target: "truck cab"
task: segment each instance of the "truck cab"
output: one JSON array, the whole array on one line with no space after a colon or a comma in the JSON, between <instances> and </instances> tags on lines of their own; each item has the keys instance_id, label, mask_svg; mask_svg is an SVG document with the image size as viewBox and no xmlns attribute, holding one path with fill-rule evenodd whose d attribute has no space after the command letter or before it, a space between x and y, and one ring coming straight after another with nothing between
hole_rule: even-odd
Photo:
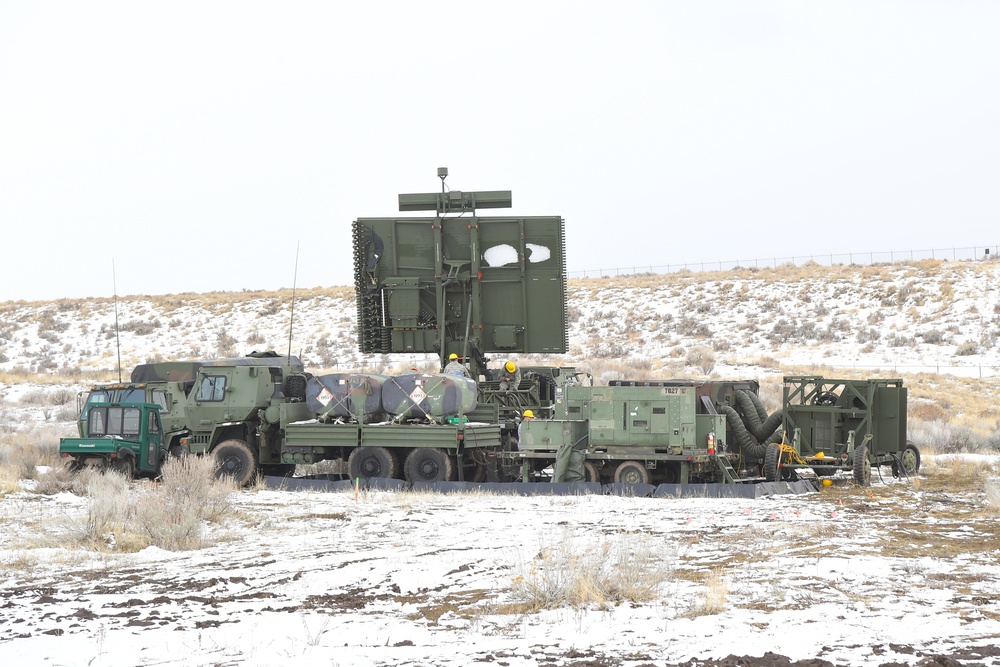
<instances>
[{"instance_id":1,"label":"truck cab","mask_svg":"<svg viewBox=\"0 0 1000 667\"><path fill-rule=\"evenodd\" d=\"M130 383L100 384L91 386L84 397L82 391L78 398L78 433L81 438L89 437L88 428L90 410L95 406L116 403L152 403L157 404L163 417L170 411L172 406L176 401L166 382L154 383Z\"/></svg>"},{"instance_id":2,"label":"truck cab","mask_svg":"<svg viewBox=\"0 0 1000 667\"><path fill-rule=\"evenodd\" d=\"M60 439L60 455L75 469L90 466L115 469L129 477L140 476L157 477L166 454L159 404L143 402L128 402L102 403L95 402L89 406L85 425L86 437Z\"/></svg>"}]
</instances>

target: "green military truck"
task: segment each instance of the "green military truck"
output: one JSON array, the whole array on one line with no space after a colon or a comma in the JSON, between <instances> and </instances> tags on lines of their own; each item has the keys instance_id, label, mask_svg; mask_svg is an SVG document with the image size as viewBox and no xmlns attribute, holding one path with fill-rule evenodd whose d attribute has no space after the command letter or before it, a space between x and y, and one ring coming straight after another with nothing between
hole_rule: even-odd
<instances>
[{"instance_id":1,"label":"green military truck","mask_svg":"<svg viewBox=\"0 0 1000 667\"><path fill-rule=\"evenodd\" d=\"M449 411L428 406L441 394L433 387L455 383L449 378L432 374L415 379L409 374L394 379L394 389L402 382L407 391L396 390L396 404L406 401L406 407L377 408L374 415L345 415L333 421L322 407L307 401L307 388L317 383L296 358L269 353L258 353L235 359L160 362L136 366L129 382L94 386L81 406L78 438L62 440L60 448L73 457L73 466L84 463L116 466L117 451L92 446L94 441L108 436L102 425L109 408L132 399L154 407L160 427L158 446L171 455L211 455L217 460L218 474L232 477L238 484L248 484L259 475L290 475L298 464L343 459L352 478L404 478L410 481L441 481L483 478L488 453L502 447L498 425L469 422L467 417L453 417ZM138 463L131 468L121 465L122 472L154 472L154 468ZM367 424L366 416L388 423ZM474 408L474 391L465 390ZM354 374L370 383L373 376Z\"/></svg>"},{"instance_id":2,"label":"green military truck","mask_svg":"<svg viewBox=\"0 0 1000 667\"><path fill-rule=\"evenodd\" d=\"M81 441L95 437L91 415L102 414L108 406L130 402L142 402L156 406L162 430L162 447L174 456L183 453L210 454L218 460L220 474L232 476L238 483L247 484L260 472L271 474L288 474L294 470L294 464L282 463L280 449L281 439L280 426L267 415L277 415L277 405L297 398L302 401L307 380L302 363L296 358L266 352L230 359L157 362L135 366L128 382L92 386L81 406L78 427Z\"/></svg>"},{"instance_id":3,"label":"green military truck","mask_svg":"<svg viewBox=\"0 0 1000 667\"><path fill-rule=\"evenodd\" d=\"M70 468L78 470L85 466L93 466L115 470L131 478L137 476L157 477L168 453L160 417L161 405L150 403L113 403L90 405L85 427L87 435L74 438L64 438L60 440L60 455L69 462Z\"/></svg>"}]
</instances>

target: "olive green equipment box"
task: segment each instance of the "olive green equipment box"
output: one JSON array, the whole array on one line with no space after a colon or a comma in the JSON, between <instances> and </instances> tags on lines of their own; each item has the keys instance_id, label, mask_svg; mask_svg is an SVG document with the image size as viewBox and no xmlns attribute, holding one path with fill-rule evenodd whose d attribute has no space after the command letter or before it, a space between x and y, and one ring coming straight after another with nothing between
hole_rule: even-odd
<instances>
[{"instance_id":1,"label":"olive green equipment box","mask_svg":"<svg viewBox=\"0 0 1000 667\"><path fill-rule=\"evenodd\" d=\"M551 465L568 448L583 452L585 480L605 483L650 484L737 481L725 445L726 421L722 414L698 413L698 389L691 384L666 386L614 386L598 387L571 385L565 386L566 419L531 420L521 424L518 454L522 461L522 481L530 481L539 469Z\"/></svg>"},{"instance_id":2,"label":"olive green equipment box","mask_svg":"<svg viewBox=\"0 0 1000 667\"><path fill-rule=\"evenodd\" d=\"M895 476L916 474L920 464L920 452L907 438L907 390L900 379L876 379L860 380L830 379L817 376L785 376L783 390L784 442L770 444L765 454L763 475L770 481L796 478L804 473L827 477L842 471L849 473L857 484L867 487L871 482L872 470L888 464Z\"/></svg>"}]
</instances>

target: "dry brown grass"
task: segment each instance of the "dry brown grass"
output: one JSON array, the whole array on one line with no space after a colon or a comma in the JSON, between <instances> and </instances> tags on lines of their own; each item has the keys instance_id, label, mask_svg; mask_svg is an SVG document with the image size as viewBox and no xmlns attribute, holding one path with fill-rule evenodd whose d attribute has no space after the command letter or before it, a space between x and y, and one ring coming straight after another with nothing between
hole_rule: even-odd
<instances>
[{"instance_id":1,"label":"dry brown grass","mask_svg":"<svg viewBox=\"0 0 1000 667\"><path fill-rule=\"evenodd\" d=\"M698 272L683 270L672 273L653 273L645 272L634 274L576 279L569 280L570 288L600 289L610 286L625 288L687 288L711 282L730 283L734 281L759 281L764 283L783 282L797 282L807 280L854 280L860 277L863 282L887 282L899 275L905 276L918 275L928 272L952 272L971 266L986 270L981 263L951 263L938 260L922 260L912 263L904 263L865 265L823 265L813 261L800 264L783 263L777 266L769 265L741 267L720 271L710 270L711 264L706 264L709 269Z\"/></svg>"},{"instance_id":2,"label":"dry brown grass","mask_svg":"<svg viewBox=\"0 0 1000 667\"><path fill-rule=\"evenodd\" d=\"M13 467L0 465L0 497L9 494L18 492L21 489L20 482L21 477L17 468Z\"/></svg>"},{"instance_id":3,"label":"dry brown grass","mask_svg":"<svg viewBox=\"0 0 1000 667\"><path fill-rule=\"evenodd\" d=\"M67 492L82 496L86 495L90 477L100 473L97 469L85 468L77 472L66 465L57 465L40 475L34 488L34 492L43 495L52 495Z\"/></svg>"},{"instance_id":4,"label":"dry brown grass","mask_svg":"<svg viewBox=\"0 0 1000 667\"><path fill-rule=\"evenodd\" d=\"M67 480L66 471L53 472L53 479L44 481L55 489L60 484L68 484L68 488L59 489L81 492L88 498L86 513L81 522L73 523L66 529L72 542L86 549L100 552L131 553L151 545L170 550L187 550L201 548L207 544L204 532L204 523L220 523L232 514L231 495L238 491L228 479L217 480L214 475L214 461L209 457L185 457L171 460L165 464L161 483L140 482L132 483L116 472L85 469Z\"/></svg>"},{"instance_id":5,"label":"dry brown grass","mask_svg":"<svg viewBox=\"0 0 1000 667\"><path fill-rule=\"evenodd\" d=\"M270 301L275 311L288 311L292 297L292 288L276 290L254 290L235 292L217 292L196 294L192 293L133 297L126 297L126 299L146 301L150 302L168 317L181 308L191 308L200 309L212 314L224 314L258 301ZM355 299L354 287L328 287L299 288L295 290L295 298L297 303L319 298L336 299L352 301Z\"/></svg>"},{"instance_id":6,"label":"dry brown grass","mask_svg":"<svg viewBox=\"0 0 1000 667\"><path fill-rule=\"evenodd\" d=\"M672 576L675 555L661 553L664 547L640 536L620 534L612 541L604 540L599 543L577 544L572 538L566 538L554 545L542 547L533 560L516 565L510 588L510 602L499 606L498 613L511 614L530 613L567 606L576 608L593 606L607 608L622 602L642 602L656 599L661 593L662 586Z\"/></svg>"},{"instance_id":7,"label":"dry brown grass","mask_svg":"<svg viewBox=\"0 0 1000 667\"><path fill-rule=\"evenodd\" d=\"M996 465L981 457L945 456L932 456L922 463L920 474L920 490L925 491L939 491L985 493L986 480L997 475Z\"/></svg>"},{"instance_id":8,"label":"dry brown grass","mask_svg":"<svg viewBox=\"0 0 1000 667\"><path fill-rule=\"evenodd\" d=\"M87 384L117 380L117 373L110 370L76 370L72 372L61 370L58 374L48 373L40 373L23 368L13 368L9 370L0 370L0 383L9 385L22 384L32 384L52 386L56 385L63 386L69 384Z\"/></svg>"},{"instance_id":9,"label":"dry brown grass","mask_svg":"<svg viewBox=\"0 0 1000 667\"><path fill-rule=\"evenodd\" d=\"M4 479L37 479L39 466L59 466L58 446L61 429L49 426L44 426L21 432L7 433L0 433L0 476Z\"/></svg>"},{"instance_id":10,"label":"dry brown grass","mask_svg":"<svg viewBox=\"0 0 1000 667\"><path fill-rule=\"evenodd\" d=\"M720 566L707 573L704 579L704 587L699 600L681 616L690 618L723 613L729 606L729 597L730 587L729 578Z\"/></svg>"},{"instance_id":11,"label":"dry brown grass","mask_svg":"<svg viewBox=\"0 0 1000 667\"><path fill-rule=\"evenodd\" d=\"M987 511L994 514L1000 514L1000 478L996 477L988 477L984 482L984 491L987 503Z\"/></svg>"}]
</instances>

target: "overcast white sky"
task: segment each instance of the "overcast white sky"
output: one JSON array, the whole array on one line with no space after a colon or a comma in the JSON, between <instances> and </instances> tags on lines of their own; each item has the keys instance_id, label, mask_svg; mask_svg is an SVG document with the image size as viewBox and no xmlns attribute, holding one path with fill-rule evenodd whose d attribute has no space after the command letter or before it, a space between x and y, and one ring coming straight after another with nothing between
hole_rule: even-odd
<instances>
[{"instance_id":1,"label":"overcast white sky","mask_svg":"<svg viewBox=\"0 0 1000 667\"><path fill-rule=\"evenodd\" d=\"M997 245L1000 236L1000 3L920 0L839 2L776 1L530 2L51 2L4 0L0 5L0 300L111 296L114 257L119 295L292 287L296 246L301 241L298 286L352 285L349 225L356 217L397 215L397 193L438 191L436 168L447 165L452 190L512 189L515 214L565 217L569 270L812 254Z\"/></svg>"}]
</instances>

